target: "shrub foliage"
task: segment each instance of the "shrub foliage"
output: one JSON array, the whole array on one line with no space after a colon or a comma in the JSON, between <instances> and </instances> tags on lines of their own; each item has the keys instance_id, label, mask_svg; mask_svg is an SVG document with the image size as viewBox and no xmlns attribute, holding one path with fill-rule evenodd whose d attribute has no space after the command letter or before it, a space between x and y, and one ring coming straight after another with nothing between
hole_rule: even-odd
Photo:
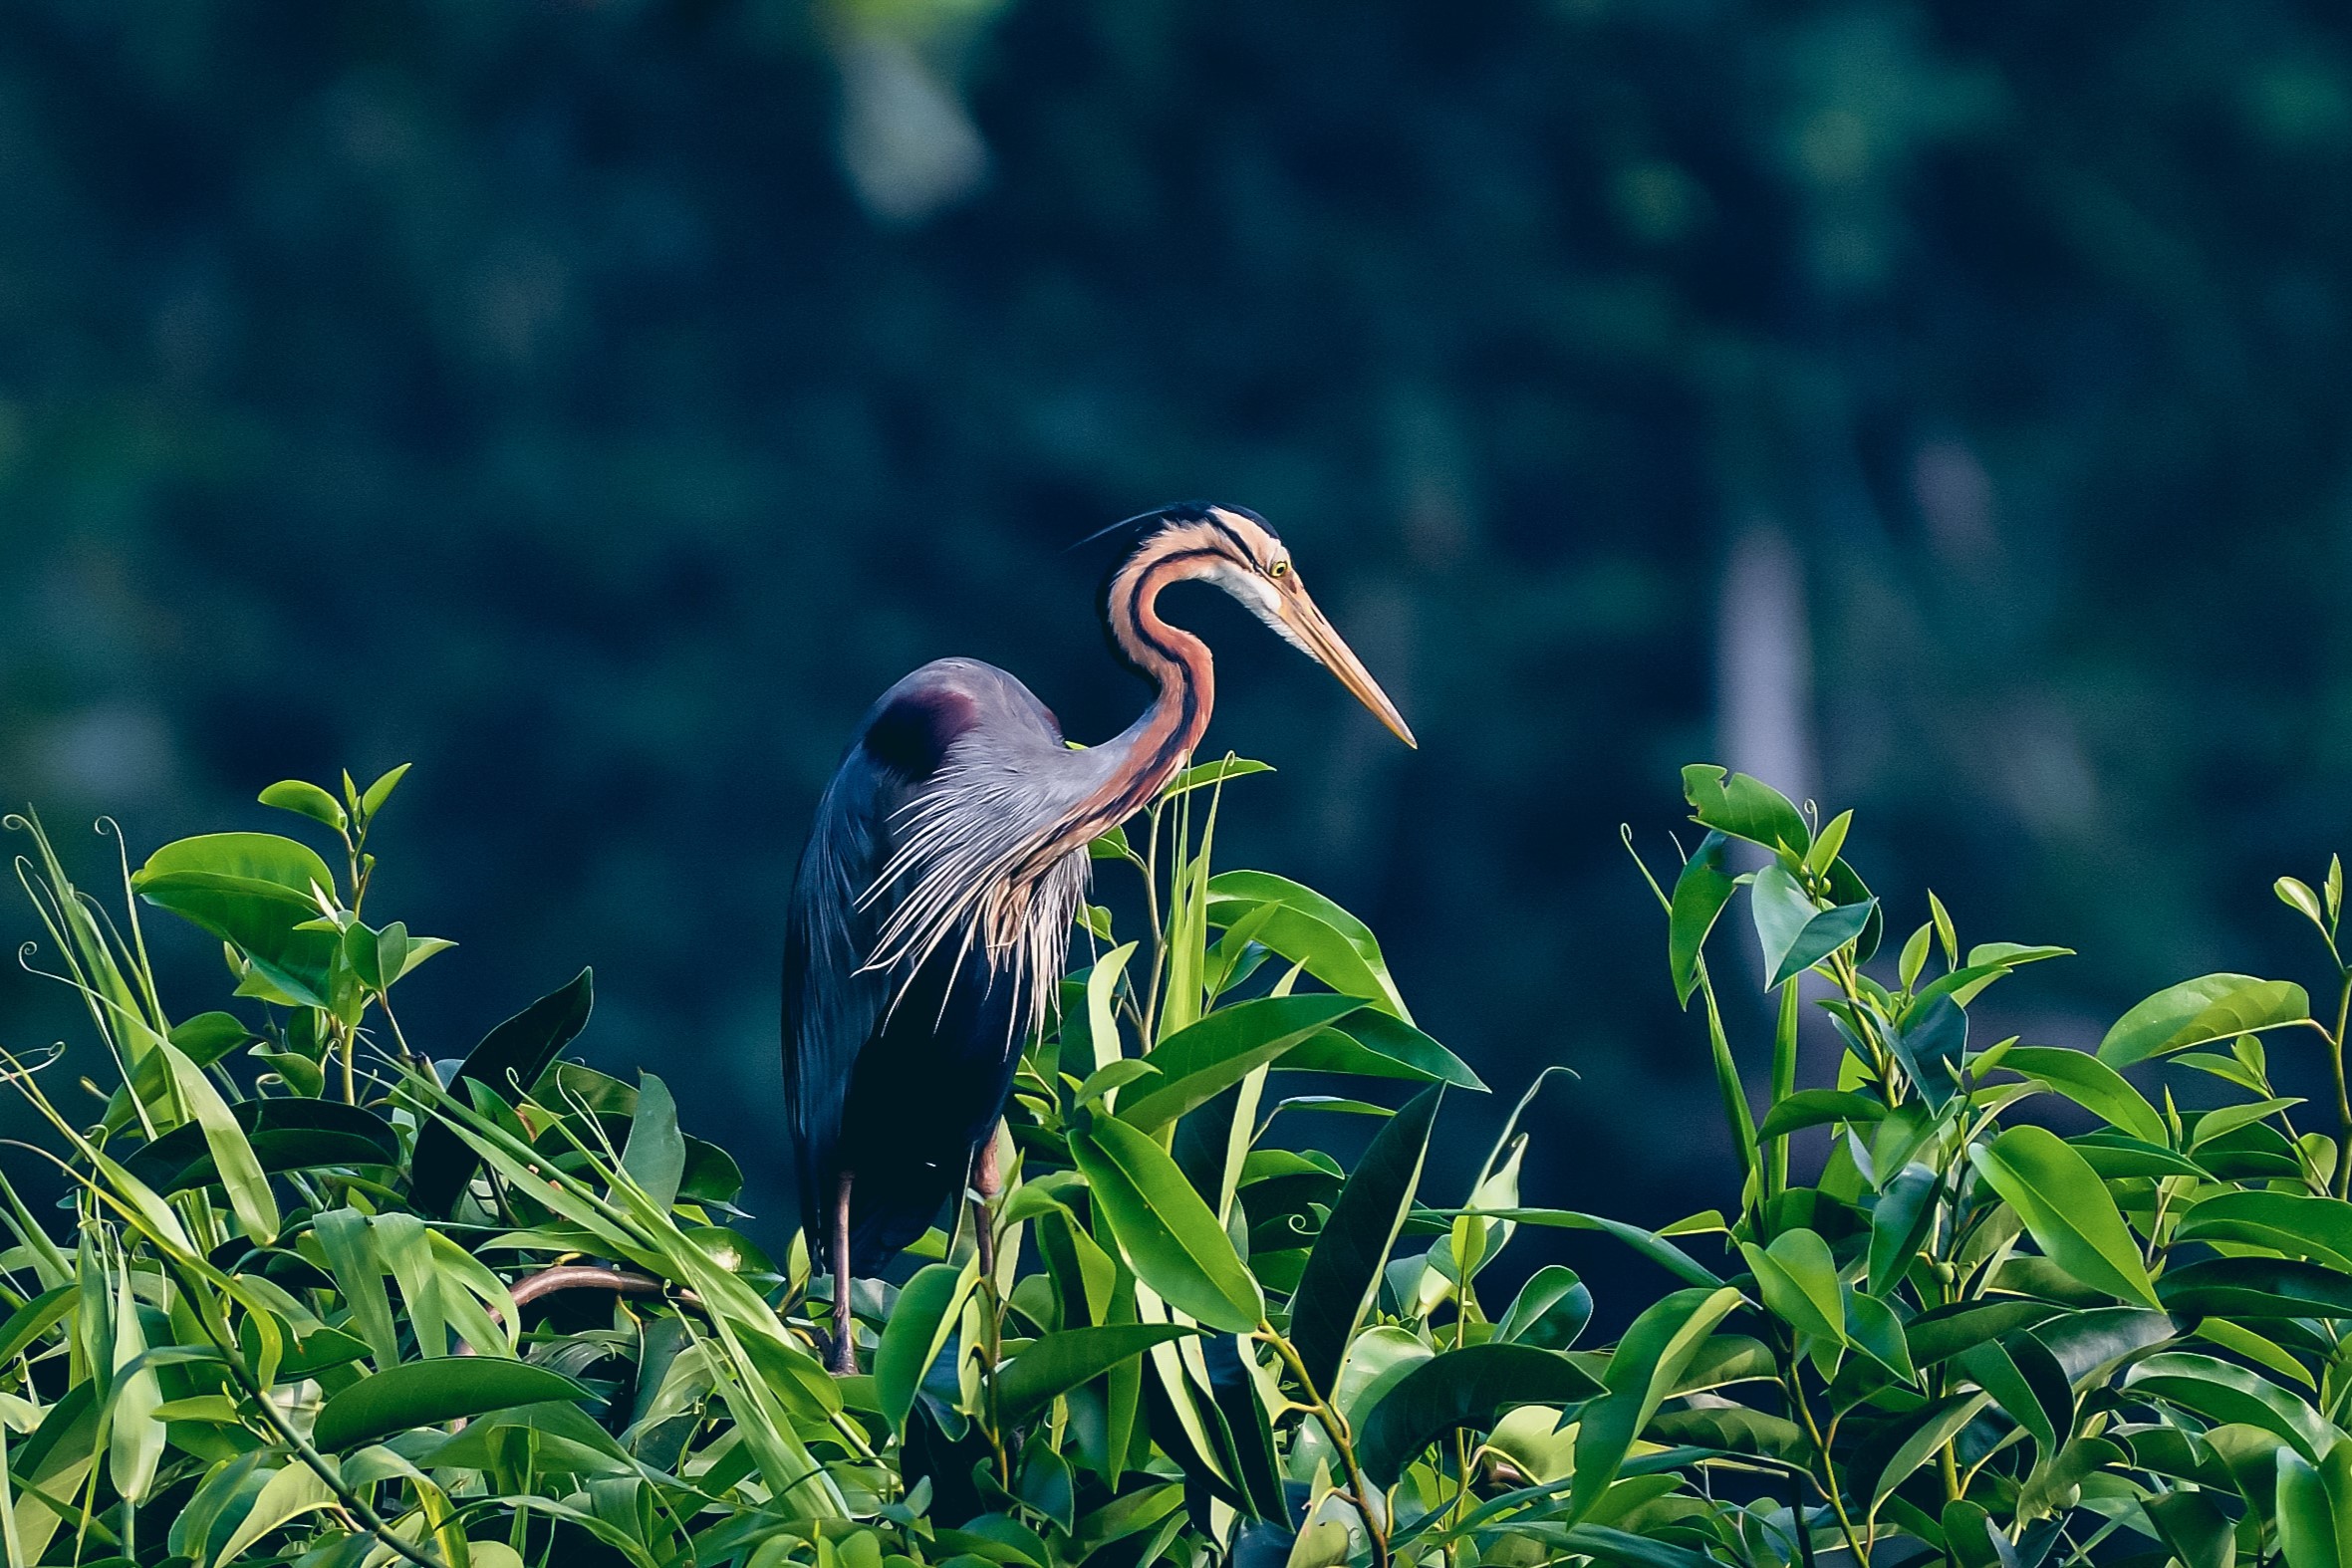
<instances>
[{"instance_id":1,"label":"shrub foliage","mask_svg":"<svg viewBox=\"0 0 2352 1568\"><path fill-rule=\"evenodd\" d=\"M2351 1563L2352 1206L2344 1197L2342 873L2277 886L2326 948L2333 1028L2297 984L2220 973L2169 986L2123 1015L2094 1052L1971 1035L1970 1008L1988 987L2064 948L1961 942L1941 904L1902 942L1843 850L1851 814L1824 823L1751 778L1686 769L1697 847L1652 888L1665 915L1667 971L1714 1065L1744 1179L1735 1204L1658 1231L1522 1198L1528 1089L1465 1191L1429 1191L1424 1161L1449 1096L1484 1090L1470 1066L1417 1028L1371 932L1340 907L1279 876L1210 869L1218 799L1256 765L1228 760L1179 777L1133 842L1114 833L1095 854L1140 876L1148 934L1124 942L1100 908L1051 1034L1029 1048L1008 1119L1010 1185L991 1213L927 1235L903 1283L863 1282L843 1327L797 1243L773 1260L738 1224L734 1160L682 1131L671 1091L650 1072L631 1085L563 1059L591 1013L587 972L441 1063L401 1034L392 993L445 943L367 911L372 829L400 779L267 790L333 853L278 834L228 833L170 843L131 871L119 911L75 888L35 820L22 870L56 977L80 993L112 1070L94 1118L60 1047L6 1065L52 1135L38 1153L69 1180L70 1235L29 1206L31 1154L7 1183L0 1401L7 1562L392 1564L1046 1568L1099 1563L1740 1565L1948 1561L1956 1568ZM1529 1226L1599 1232L1675 1276L1613 1345L1585 1344L1593 1297L1572 1270L1543 1266L1507 1298L1480 1289L1498 1255ZM1778 1009L1765 1095L1741 1082L1707 953L1718 926L1745 925ZM138 917L143 903L217 936L236 984L230 1008L179 1015L157 994ZM2333 1135L2270 1084L2268 1049L2316 1047L2334 1067ZM1799 1083L1796 1036L1810 1008L1846 1046L1833 1083ZM1341 1118L1378 1124L1354 1169L1306 1145ZM818 1354L846 1326L870 1371L835 1382ZM2056 1098L2097 1127L2069 1138L2015 1113ZM1827 1162L1802 1180L1790 1136L1826 1128Z\"/></svg>"}]
</instances>

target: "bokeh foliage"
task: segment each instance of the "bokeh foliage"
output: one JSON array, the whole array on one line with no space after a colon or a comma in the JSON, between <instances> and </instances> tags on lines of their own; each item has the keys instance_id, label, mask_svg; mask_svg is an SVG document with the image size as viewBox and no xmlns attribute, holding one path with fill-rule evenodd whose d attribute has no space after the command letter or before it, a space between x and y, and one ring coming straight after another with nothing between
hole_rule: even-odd
<instances>
[{"instance_id":1,"label":"bokeh foliage","mask_svg":"<svg viewBox=\"0 0 2352 1568\"><path fill-rule=\"evenodd\" d=\"M604 963L607 1063L680 1052L770 1213L784 1212L768 1124L778 901L806 808L868 696L930 654L981 654L1028 676L1080 736L1110 734L1137 701L1085 624L1091 560L1058 556L1068 539L1157 500L1210 491L1266 510L1422 727L1428 749L1406 762L1304 675L1234 669L1256 631L1225 620L1224 739L1286 769L1253 832L1390 933L1440 1031L1544 1060L1558 1037L1553 974L1638 961L1607 833L1666 766L1706 746L1713 566L1751 520L1786 530L1809 568L1824 795L1857 802L1890 891L1938 879L1970 917L2072 930L2085 957L2048 1012L2113 1012L2141 973L2236 966L2276 929L2245 888L2352 804L2352 656L2323 600L2345 573L2352 62L2341 8L2316 3L1516 0L1467 8L1034 1L964 8L957 85L990 153L985 188L918 228L876 221L838 167L840 16L790 0L508 6L425 0L292 10L237 0L23 0L0 11L0 781L66 820L107 805L151 842L219 822L263 780L342 756L428 761L404 903L474 936L413 1004L443 1031L478 1030L524 972L551 986L586 955ZM1670 1050L1658 1001L1610 994L1578 1014L1575 1057L1598 1091L1546 1168L1670 1214L1697 1204L1705 1081Z\"/></svg>"}]
</instances>

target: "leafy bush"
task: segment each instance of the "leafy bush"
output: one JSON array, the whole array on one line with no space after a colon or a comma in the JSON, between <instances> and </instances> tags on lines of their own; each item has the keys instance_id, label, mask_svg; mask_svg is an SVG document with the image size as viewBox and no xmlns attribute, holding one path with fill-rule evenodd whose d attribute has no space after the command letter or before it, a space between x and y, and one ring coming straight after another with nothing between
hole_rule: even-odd
<instances>
[{"instance_id":1,"label":"leafy bush","mask_svg":"<svg viewBox=\"0 0 2352 1568\"><path fill-rule=\"evenodd\" d=\"M2338 1138L2294 1127L2299 1101L2272 1092L2263 1040L2315 1038L2343 1083L2342 873L2277 888L2323 938L2338 991L2330 1030L2294 984L2221 973L2167 988L2124 1015L2095 1052L1971 1039L1969 1007L1986 988L2063 948L1960 943L1942 905L1884 961L1885 913L1841 853L1851 815L1824 824L1753 780L1699 766L1684 781L1703 837L1659 896L1674 986L1702 1019L1745 1177L1735 1209L1653 1231L1520 1199L1529 1088L1465 1193L1426 1193L1422 1166L1447 1092L1483 1088L1465 1063L1415 1027L1372 934L1342 909L1281 877L1209 867L1218 796L1256 766L1227 759L1173 784L1138 847L1114 834L1095 853L1141 873L1150 934L1120 943L1107 911L1090 909L1090 964L1064 984L1059 1028L1023 1061L989 1275L970 1222L926 1236L904 1283L861 1282L854 1306L869 1375L835 1382L816 1354L836 1326L797 1241L775 1261L737 1226L735 1162L681 1131L670 1091L651 1073L632 1086L560 1059L590 1016L588 974L494 1028L462 1062L431 1063L400 1034L392 992L444 943L364 919L374 823L398 781L264 792L336 836L339 866L288 837L227 833L168 844L131 873L120 919L73 886L36 821L23 878L117 1074L96 1122L69 1115L52 1089L64 1048L7 1065L52 1131L76 1231L60 1241L6 1181L5 1531L8 1562L705 1565L1009 1568L1155 1562L1737 1565L1949 1561L1958 1568L2352 1561L2352 1211ZM1498 1254L1527 1226L1604 1233L1678 1276L1611 1347L1579 1348L1594 1301L1572 1270L1541 1267L1505 1302L1480 1293ZM1742 887L1779 1020L1760 1121L1736 1069L1706 943ZM141 900L219 936L244 1007L172 1020L145 961ZM1799 1085L1795 1039L1809 993L1847 1045L1835 1083ZM1292 1136L1335 1117L1379 1121L1353 1171ZM2121 1069L2192 1073L2222 1101L2202 1112L2151 1100ZM2071 1139L2011 1115L2039 1095L2072 1101L2101 1125ZM1825 1168L1798 1180L1789 1135L1828 1128ZM241 1047L261 1071L250 1093L225 1067Z\"/></svg>"}]
</instances>

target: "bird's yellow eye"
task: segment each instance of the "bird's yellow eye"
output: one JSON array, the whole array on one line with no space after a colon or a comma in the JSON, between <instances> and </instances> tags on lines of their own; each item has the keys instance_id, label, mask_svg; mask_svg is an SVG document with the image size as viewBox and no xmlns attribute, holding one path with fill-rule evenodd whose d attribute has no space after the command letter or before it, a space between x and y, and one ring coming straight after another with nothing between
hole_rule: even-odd
<instances>
[{"instance_id":1,"label":"bird's yellow eye","mask_svg":"<svg viewBox=\"0 0 2352 1568\"><path fill-rule=\"evenodd\" d=\"M1270 564L1266 570L1269 577L1276 580L1286 579L1292 569L1289 561L1278 559Z\"/></svg>"}]
</instances>

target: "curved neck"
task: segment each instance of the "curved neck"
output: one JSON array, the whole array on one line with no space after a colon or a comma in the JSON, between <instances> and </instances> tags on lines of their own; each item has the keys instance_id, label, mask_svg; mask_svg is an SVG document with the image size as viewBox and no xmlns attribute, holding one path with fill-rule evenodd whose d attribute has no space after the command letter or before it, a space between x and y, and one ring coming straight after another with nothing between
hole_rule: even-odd
<instances>
[{"instance_id":1,"label":"curved neck","mask_svg":"<svg viewBox=\"0 0 2352 1568\"><path fill-rule=\"evenodd\" d=\"M1170 584L1206 575L1220 555L1214 550L1172 543L1174 549L1143 551L1115 576L1105 604L1105 624L1121 650L1159 688L1155 700L1127 730L1101 748L1111 765L1105 789L1090 806L1099 805L1103 827L1116 823L1148 804L1196 747L1209 722L1214 698L1213 665L1207 646L1195 636L1165 621L1158 612L1158 596Z\"/></svg>"}]
</instances>

